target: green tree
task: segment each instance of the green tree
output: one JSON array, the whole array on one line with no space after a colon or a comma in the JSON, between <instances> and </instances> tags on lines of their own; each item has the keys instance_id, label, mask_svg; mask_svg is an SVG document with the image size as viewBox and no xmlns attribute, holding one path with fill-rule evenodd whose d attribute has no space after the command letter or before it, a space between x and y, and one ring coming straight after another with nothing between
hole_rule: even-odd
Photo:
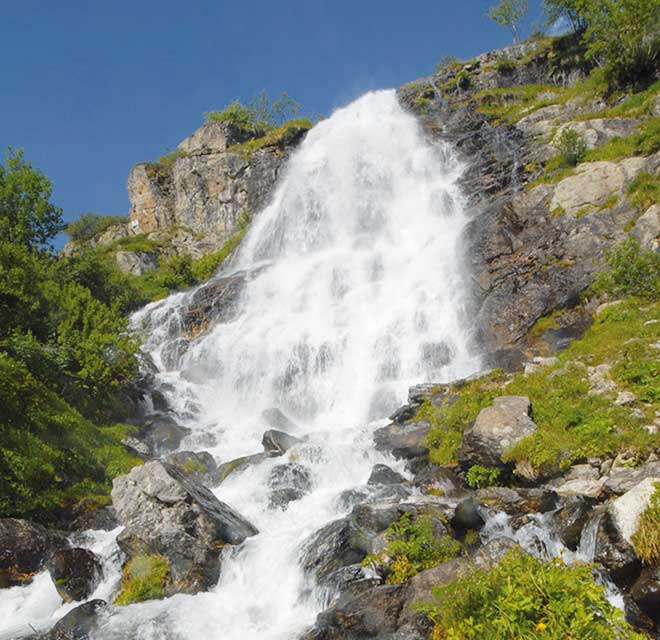
<instances>
[{"instance_id":1,"label":"green tree","mask_svg":"<svg viewBox=\"0 0 660 640\"><path fill-rule=\"evenodd\" d=\"M517 42L519 37L519 23L524 18L527 13L528 7L527 0L501 0L498 4L490 8L487 15L492 20L504 27L511 29L514 42Z\"/></svg>"},{"instance_id":2,"label":"green tree","mask_svg":"<svg viewBox=\"0 0 660 640\"><path fill-rule=\"evenodd\" d=\"M289 97L287 93L282 93L277 99L271 100L266 91L262 89L260 93L254 95L250 101L245 104L236 100L220 111L213 111L205 113L206 122L221 121L231 122L243 130L258 134L262 134L277 126L282 124L300 111L301 106L297 101Z\"/></svg>"},{"instance_id":3,"label":"green tree","mask_svg":"<svg viewBox=\"0 0 660 640\"><path fill-rule=\"evenodd\" d=\"M81 215L79 219L71 222L66 226L65 231L70 238L75 241L82 242L86 241L103 232L113 225L124 223L127 221L126 216L112 216L102 215L90 212Z\"/></svg>"},{"instance_id":4,"label":"green tree","mask_svg":"<svg viewBox=\"0 0 660 640\"><path fill-rule=\"evenodd\" d=\"M552 25L562 18L568 19L574 31L581 31L586 25L584 11L584 4L583 0L544 0L543 4L543 8L547 24Z\"/></svg>"},{"instance_id":5,"label":"green tree","mask_svg":"<svg viewBox=\"0 0 660 640\"><path fill-rule=\"evenodd\" d=\"M0 237L30 249L44 246L65 228L62 221L62 210L50 202L52 191L51 182L46 176L24 160L23 151L9 148L6 155L6 166L0 165Z\"/></svg>"}]
</instances>

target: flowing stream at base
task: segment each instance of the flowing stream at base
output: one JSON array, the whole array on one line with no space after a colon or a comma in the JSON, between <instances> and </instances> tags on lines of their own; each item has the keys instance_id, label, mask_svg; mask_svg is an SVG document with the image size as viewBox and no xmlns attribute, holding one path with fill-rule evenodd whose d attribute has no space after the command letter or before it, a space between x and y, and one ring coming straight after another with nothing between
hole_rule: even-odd
<instances>
[{"instance_id":1,"label":"flowing stream at base","mask_svg":"<svg viewBox=\"0 0 660 640\"><path fill-rule=\"evenodd\" d=\"M415 119L400 107L393 91L370 93L315 126L285 166L271 204L257 215L231 270L253 273L243 291L235 320L217 325L176 358L163 356L180 334L180 313L193 295L185 292L149 306L134 316L134 327L145 335L145 348L159 368L157 378L168 401L192 432L182 448L206 449L221 461L259 452L265 424L261 411L277 406L298 425L293 435L307 438L283 458L274 458L231 475L213 492L259 527L259 534L223 555L220 582L209 592L117 608L94 637L105 638L174 638L240 640L290 640L303 632L327 604L327 593L316 590L299 565L301 547L313 532L343 514L340 493L365 484L374 462L386 462L403 472L402 466L374 451L372 433L405 398L410 385L426 381L446 381L476 372L479 362L470 352L465 307L468 280L462 262L461 237L466 218L457 181L464 169L446 145L428 143ZM294 459L311 473L311 492L282 509L270 504L268 480L272 467Z\"/></svg>"}]
</instances>

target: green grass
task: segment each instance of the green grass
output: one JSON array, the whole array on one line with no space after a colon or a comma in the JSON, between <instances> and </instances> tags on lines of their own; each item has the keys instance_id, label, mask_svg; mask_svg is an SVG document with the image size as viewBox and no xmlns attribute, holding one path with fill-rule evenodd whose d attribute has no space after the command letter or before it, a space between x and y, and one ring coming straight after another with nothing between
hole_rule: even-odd
<instances>
[{"instance_id":1,"label":"green grass","mask_svg":"<svg viewBox=\"0 0 660 640\"><path fill-rule=\"evenodd\" d=\"M648 507L641 515L639 520L638 527L632 538L632 542L638 557L642 559L647 565L660 565L660 483L656 483L655 490Z\"/></svg>"},{"instance_id":2,"label":"green grass","mask_svg":"<svg viewBox=\"0 0 660 640\"><path fill-rule=\"evenodd\" d=\"M497 122L502 121L513 123L525 116L541 108L555 103L561 90L552 85L533 85L521 85L508 88L487 89L478 92L474 95L477 105L477 111L486 115L489 119Z\"/></svg>"},{"instance_id":3,"label":"green grass","mask_svg":"<svg viewBox=\"0 0 660 640\"><path fill-rule=\"evenodd\" d=\"M189 156L186 152L178 148L162 156L156 162L147 163L146 172L149 177L158 181L162 181L168 178L177 160Z\"/></svg>"},{"instance_id":4,"label":"green grass","mask_svg":"<svg viewBox=\"0 0 660 640\"><path fill-rule=\"evenodd\" d=\"M627 190L627 194L631 203L640 210L644 211L655 204L660 204L660 176L654 176L646 172L641 172L630 184Z\"/></svg>"},{"instance_id":5,"label":"green grass","mask_svg":"<svg viewBox=\"0 0 660 640\"><path fill-rule=\"evenodd\" d=\"M130 559L124 567L121 590L113 604L121 606L161 598L166 594L164 589L169 573L170 564L167 558L161 555L139 555Z\"/></svg>"},{"instance_id":6,"label":"green grass","mask_svg":"<svg viewBox=\"0 0 660 640\"><path fill-rule=\"evenodd\" d=\"M292 120L267 132L266 134L246 142L230 146L227 151L235 153L249 159L255 153L261 149L268 147L273 147L282 148L295 139L303 131L311 129L313 124L309 119L303 118Z\"/></svg>"}]
</instances>

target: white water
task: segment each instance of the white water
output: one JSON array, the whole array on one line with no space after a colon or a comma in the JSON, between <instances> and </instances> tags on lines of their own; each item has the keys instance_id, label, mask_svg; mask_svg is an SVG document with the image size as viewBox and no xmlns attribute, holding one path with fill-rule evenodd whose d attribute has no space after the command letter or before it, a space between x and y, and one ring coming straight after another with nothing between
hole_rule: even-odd
<instances>
[{"instance_id":1,"label":"white water","mask_svg":"<svg viewBox=\"0 0 660 640\"><path fill-rule=\"evenodd\" d=\"M446 146L428 144L414 118L400 109L393 91L369 93L314 127L289 161L270 206L258 214L233 268L250 271L265 266L246 288L237 318L202 337L166 372L161 352L178 334L178 312L190 299L188 292L148 307L134 317L134 326L145 333L147 350L161 369L164 393L194 431L187 444L201 442L203 434L214 434L217 444L208 449L221 461L261 451L262 410L278 406L300 425L297 434L310 436L287 457L274 459L230 476L214 493L258 526L260 533L224 557L220 582L211 592L118 608L97 635L103 638L221 638L225 640L291 640L308 628L324 605L324 594L311 590L298 565L301 546L314 531L341 514L336 499L343 490L365 484L373 464L385 459L373 450L372 432L392 410L405 401L408 386L422 381L454 379L476 371L479 363L469 354L464 305L467 278L461 260L461 233L466 220L457 183L463 169ZM284 510L269 508L267 479L271 468L293 457L312 471L313 491Z\"/></svg>"}]
</instances>

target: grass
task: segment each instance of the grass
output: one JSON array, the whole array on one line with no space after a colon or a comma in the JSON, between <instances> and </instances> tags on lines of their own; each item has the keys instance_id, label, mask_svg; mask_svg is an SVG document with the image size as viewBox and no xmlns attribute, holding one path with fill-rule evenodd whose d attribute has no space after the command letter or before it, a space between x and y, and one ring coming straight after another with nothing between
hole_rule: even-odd
<instances>
[{"instance_id":1,"label":"grass","mask_svg":"<svg viewBox=\"0 0 660 640\"><path fill-rule=\"evenodd\" d=\"M162 182L168 178L177 160L189 156L186 152L178 148L162 156L156 162L147 163L146 171L149 178Z\"/></svg>"},{"instance_id":2,"label":"grass","mask_svg":"<svg viewBox=\"0 0 660 640\"><path fill-rule=\"evenodd\" d=\"M506 88L488 89L477 92L474 96L477 103L476 110L496 122L504 121L513 123L525 116L541 108L555 103L561 90L552 85L534 85L530 84Z\"/></svg>"},{"instance_id":3,"label":"grass","mask_svg":"<svg viewBox=\"0 0 660 640\"><path fill-rule=\"evenodd\" d=\"M642 172L631 182L627 190L627 194L630 201L637 209L644 211L655 204L660 204L660 176L653 176L647 172Z\"/></svg>"},{"instance_id":4,"label":"grass","mask_svg":"<svg viewBox=\"0 0 660 640\"><path fill-rule=\"evenodd\" d=\"M632 538L632 543L639 558L648 565L660 565L660 483L656 483L655 490L648 507L641 515L639 520L638 527Z\"/></svg>"},{"instance_id":5,"label":"grass","mask_svg":"<svg viewBox=\"0 0 660 640\"><path fill-rule=\"evenodd\" d=\"M168 578L170 565L168 559L161 555L137 555L129 560L124 567L121 591L113 603L121 606L161 598L165 595L165 585Z\"/></svg>"},{"instance_id":6,"label":"grass","mask_svg":"<svg viewBox=\"0 0 660 640\"><path fill-rule=\"evenodd\" d=\"M283 148L301 134L301 132L306 131L312 128L313 124L309 119L303 118L292 120L267 132L266 134L246 142L230 146L227 151L238 154L245 158L250 158L253 154L262 149L268 147L274 147Z\"/></svg>"}]
</instances>

